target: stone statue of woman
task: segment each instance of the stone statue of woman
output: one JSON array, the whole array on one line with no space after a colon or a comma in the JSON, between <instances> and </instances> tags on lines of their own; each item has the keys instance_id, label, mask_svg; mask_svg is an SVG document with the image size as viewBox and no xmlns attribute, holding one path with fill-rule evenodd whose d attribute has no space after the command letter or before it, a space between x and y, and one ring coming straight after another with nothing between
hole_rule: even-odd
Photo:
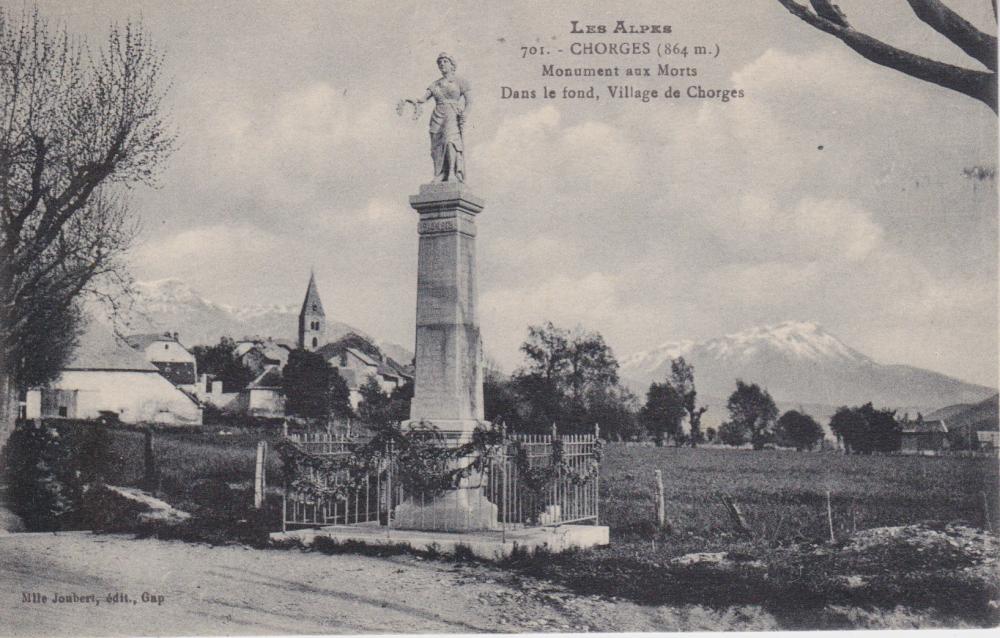
<instances>
[{"instance_id":1,"label":"stone statue of woman","mask_svg":"<svg viewBox=\"0 0 1000 638\"><path fill-rule=\"evenodd\" d=\"M437 59L437 66L443 76L431 84L422 98L412 101L416 108L433 97L437 103L430 119L429 129L431 146L431 154L434 165L434 182L465 181L464 150L463 129L465 120L472 103L471 89L467 81L455 75L456 65L452 57L442 52Z\"/></svg>"}]
</instances>

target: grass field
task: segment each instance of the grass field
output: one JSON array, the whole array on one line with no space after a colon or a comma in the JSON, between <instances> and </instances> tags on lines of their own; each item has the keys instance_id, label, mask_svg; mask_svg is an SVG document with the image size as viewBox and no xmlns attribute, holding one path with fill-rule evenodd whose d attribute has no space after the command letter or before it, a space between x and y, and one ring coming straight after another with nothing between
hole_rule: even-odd
<instances>
[{"instance_id":1,"label":"grass field","mask_svg":"<svg viewBox=\"0 0 1000 638\"><path fill-rule=\"evenodd\" d=\"M628 447L612 444L606 447L601 480L601 523L610 526L613 538L626 542L656 539L680 550L698 542L700 548L726 546L736 539L735 529L718 497L727 494L741 509L756 541L773 544L829 538L825 493L830 492L834 533L839 539L865 528L908 524L927 520L962 521L998 529L998 459L982 457L849 456L833 452L815 453L786 450L755 451L713 447L689 448ZM256 441L263 439L276 440L277 432L241 431L228 434L158 431L153 442L162 495L183 501L194 485L209 479L249 487L253 478ZM116 459L108 474L108 482L137 486L143 477L143 434L135 431L114 430L111 458ZM655 527L654 473L662 470L667 516L673 533L666 535ZM266 470L272 484L278 486L282 470L276 455L270 454ZM984 495L993 518L985 520Z\"/></svg>"},{"instance_id":2,"label":"grass field","mask_svg":"<svg viewBox=\"0 0 1000 638\"><path fill-rule=\"evenodd\" d=\"M816 453L781 450L757 451L711 447L691 448L629 447L610 445L602 467L602 523L609 525L614 536L624 541L654 537L654 470L662 470L667 516L677 537L698 537L708 544L727 543L735 530L717 495L727 494L739 505L756 540L778 543L799 540L820 540L829 538L825 493L830 492L835 536L842 538L859 529L914 523L925 520L964 520L976 525L984 525L984 492L990 504L992 530L997 528L998 459L981 457L849 456L834 452Z\"/></svg>"},{"instance_id":3,"label":"grass field","mask_svg":"<svg viewBox=\"0 0 1000 638\"><path fill-rule=\"evenodd\" d=\"M505 563L510 570L560 583L578 592L624 598L647 604L699 604L727 609L730 605L761 604L790 628L828 628L858 626L851 614L899 614L901 624L930 610L937 622L983 625L1000 622L994 602L1000 597L996 575L969 577L946 544L928 551L907 546L884 548L865 556L835 549L860 530L937 520L933 529L945 529L941 522L963 521L973 527L998 530L998 459L985 457L848 456L835 452L755 451L713 447L691 448L628 447L612 443L606 447L601 476L601 523L611 527L612 543L609 547L554 556L518 556ZM211 432L164 430L156 433L154 444L160 496L176 506L196 513L195 524L156 532L191 541L264 543L267 532L281 529L279 490L272 490L264 512L251 511L255 449L258 439L276 440L277 431L239 430L223 435ZM111 461L105 479L117 485L139 485L143 479L143 433L116 429L112 430ZM723 572L673 566L675 557L694 552L718 552L765 567ZM669 531L654 524L654 470L662 470ZM738 534L718 496L725 494L742 509L751 536ZM281 468L276 455L270 455L267 470L272 487L280 486ZM836 544L830 546L826 496L829 490ZM869 583L860 589L845 584L845 578L862 578ZM811 552L822 547L835 548L818 559Z\"/></svg>"}]
</instances>

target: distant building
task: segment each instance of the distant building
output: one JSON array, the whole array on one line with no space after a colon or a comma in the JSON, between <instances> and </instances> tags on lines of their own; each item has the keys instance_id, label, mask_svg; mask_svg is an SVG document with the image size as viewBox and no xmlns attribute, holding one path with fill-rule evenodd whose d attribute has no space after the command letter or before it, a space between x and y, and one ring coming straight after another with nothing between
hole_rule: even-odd
<instances>
[{"instance_id":1,"label":"distant building","mask_svg":"<svg viewBox=\"0 0 1000 638\"><path fill-rule=\"evenodd\" d=\"M94 419L105 414L113 414L126 423L152 422L170 424L202 424L202 408L194 396L171 383L146 356L116 338L110 331L98 325L91 325L81 337L72 358L61 371L60 376L46 387L30 390L26 396L24 417L29 418L57 418Z\"/></svg>"},{"instance_id":2,"label":"distant building","mask_svg":"<svg viewBox=\"0 0 1000 638\"><path fill-rule=\"evenodd\" d=\"M270 339L264 340L245 340L238 342L235 352L241 363L256 375L263 373L267 368L275 366L282 368L287 364L288 358L292 349L286 340L274 340Z\"/></svg>"},{"instance_id":3,"label":"distant building","mask_svg":"<svg viewBox=\"0 0 1000 638\"><path fill-rule=\"evenodd\" d=\"M988 431L977 431L976 434L980 449L987 451L995 451L1000 450L1000 431L992 430Z\"/></svg>"},{"instance_id":4,"label":"distant building","mask_svg":"<svg viewBox=\"0 0 1000 638\"><path fill-rule=\"evenodd\" d=\"M238 392L224 393L223 382L214 375L210 374L201 374L199 378L195 393L199 401L204 405L211 405L220 409L226 409L233 405L239 396Z\"/></svg>"},{"instance_id":5,"label":"distant building","mask_svg":"<svg viewBox=\"0 0 1000 638\"><path fill-rule=\"evenodd\" d=\"M126 343L134 349L143 353L148 361L157 367L161 374L168 380L175 385L190 392L194 392L197 381L197 364L194 355L179 341L177 332L167 333L137 334L125 337Z\"/></svg>"},{"instance_id":6,"label":"distant building","mask_svg":"<svg viewBox=\"0 0 1000 638\"><path fill-rule=\"evenodd\" d=\"M412 375L388 361L384 361L364 352L358 348L333 343L325 345L317 350L327 361L345 380L350 391L350 401L353 409L357 409L361 399L360 389L370 377L374 377L383 391L389 394L394 390L413 378Z\"/></svg>"},{"instance_id":7,"label":"distant building","mask_svg":"<svg viewBox=\"0 0 1000 638\"><path fill-rule=\"evenodd\" d=\"M900 451L904 454L923 454L932 455L944 450L947 446L946 436L948 432L947 426L943 420L932 420L926 421L918 420L903 423L901 431L901 446Z\"/></svg>"},{"instance_id":8,"label":"distant building","mask_svg":"<svg viewBox=\"0 0 1000 638\"><path fill-rule=\"evenodd\" d=\"M266 417L283 417L285 402L282 384L282 377L280 369L273 365L263 372L243 389L239 392L239 396L231 406L234 411L251 416Z\"/></svg>"},{"instance_id":9,"label":"distant building","mask_svg":"<svg viewBox=\"0 0 1000 638\"><path fill-rule=\"evenodd\" d=\"M299 316L298 335L298 347L310 351L314 351L325 343L326 317L316 284L314 273L311 273L306 293Z\"/></svg>"}]
</instances>

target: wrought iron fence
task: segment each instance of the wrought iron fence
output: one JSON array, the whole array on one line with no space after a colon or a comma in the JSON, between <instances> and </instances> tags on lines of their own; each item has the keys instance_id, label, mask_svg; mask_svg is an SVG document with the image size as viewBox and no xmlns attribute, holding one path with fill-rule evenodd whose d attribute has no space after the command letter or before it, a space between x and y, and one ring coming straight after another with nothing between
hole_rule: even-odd
<instances>
[{"instance_id":1,"label":"wrought iron fence","mask_svg":"<svg viewBox=\"0 0 1000 638\"><path fill-rule=\"evenodd\" d=\"M286 483L283 502L283 529L299 526L382 526L388 531L395 527L448 531L471 529L509 531L523 528L589 522L597 524L599 516L599 473L600 449L599 430L591 434L506 434L480 463L479 467L444 493L429 494L406 484L397 453L388 444L377 463L372 464L360 479L345 469L303 468L305 482L320 489L303 490ZM347 432L325 432L288 434L286 440L302 452L316 458L334 461L333 466L349 465L351 458L371 440ZM462 459L469 464L475 459Z\"/></svg>"},{"instance_id":2,"label":"wrought iron fence","mask_svg":"<svg viewBox=\"0 0 1000 638\"><path fill-rule=\"evenodd\" d=\"M302 468L306 482L318 486L319 490L302 490L286 482L282 504L283 518L283 529L293 526L307 526L379 524L387 521L391 483L387 464L366 474L360 482L353 480L347 469L325 471L310 467ZM326 460L348 460L366 440L352 435L346 431L317 431L286 434L285 439L306 454ZM324 496L318 496L316 491L329 493Z\"/></svg>"}]
</instances>

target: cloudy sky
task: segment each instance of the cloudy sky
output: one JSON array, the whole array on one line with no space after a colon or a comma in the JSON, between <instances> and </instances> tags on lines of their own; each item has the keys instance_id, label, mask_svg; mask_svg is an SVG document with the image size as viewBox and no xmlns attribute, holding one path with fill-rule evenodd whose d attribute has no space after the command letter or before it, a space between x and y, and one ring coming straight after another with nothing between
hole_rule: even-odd
<instances>
[{"instance_id":1,"label":"cloudy sky","mask_svg":"<svg viewBox=\"0 0 1000 638\"><path fill-rule=\"evenodd\" d=\"M479 218L480 315L487 353L512 369L528 324L546 321L600 331L621 357L674 339L700 339L787 319L814 321L880 362L913 364L992 386L997 380L997 194L995 184L964 178L963 167L997 164L997 117L979 102L868 63L831 38L798 21L772 0L707 0L603 3L506 3L357 2L57 2L39 4L75 32L97 41L110 23L140 17L166 56L172 116L181 140L156 190L137 190L132 197L145 231L131 258L136 279L180 278L214 301L235 305L300 303L310 268L314 266L327 313L385 340L412 344L416 277L416 218L406 201L430 175L426 123L396 116L397 100L420 95L437 74L434 61L440 50L454 54L477 99L466 129L469 184L488 204ZM501 100L501 85L537 90L570 82L540 78L540 60L520 58L521 45L570 46L570 20L603 24L617 19L672 25L673 37L649 40L720 44L717 60L676 62L698 68L702 86L745 89L746 99L728 103L685 100L647 103ZM970 59L916 20L904 0L839 2L856 26L901 47L977 69ZM987 0L951 0L950 4L983 29L995 29ZM570 65L625 64L626 60L556 55L546 60ZM690 79L646 79L647 88L686 87Z\"/></svg>"}]
</instances>

